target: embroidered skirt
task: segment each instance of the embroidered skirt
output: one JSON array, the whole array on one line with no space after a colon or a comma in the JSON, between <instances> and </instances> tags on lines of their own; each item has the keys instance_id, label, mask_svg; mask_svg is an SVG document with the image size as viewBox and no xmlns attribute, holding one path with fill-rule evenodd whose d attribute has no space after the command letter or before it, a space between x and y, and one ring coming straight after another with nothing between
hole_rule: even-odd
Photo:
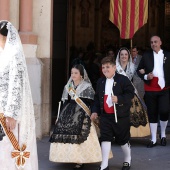
<instances>
[{"instance_id":1,"label":"embroidered skirt","mask_svg":"<svg viewBox=\"0 0 170 170\"><path fill-rule=\"evenodd\" d=\"M54 162L71 163L91 163L100 162L102 159L101 150L97 135L95 128L93 124L91 124L90 132L87 138L84 142L80 144L62 143L51 143L50 148L50 152L49 157L50 161Z\"/></svg>"}]
</instances>

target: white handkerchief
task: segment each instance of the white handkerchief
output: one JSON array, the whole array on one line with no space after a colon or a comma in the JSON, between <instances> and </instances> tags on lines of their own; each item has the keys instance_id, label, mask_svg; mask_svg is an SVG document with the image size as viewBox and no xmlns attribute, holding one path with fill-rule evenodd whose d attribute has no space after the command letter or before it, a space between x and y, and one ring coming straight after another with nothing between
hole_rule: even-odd
<instances>
[{"instance_id":1,"label":"white handkerchief","mask_svg":"<svg viewBox=\"0 0 170 170\"><path fill-rule=\"evenodd\" d=\"M162 90L165 86L165 82L163 77L158 77L158 83Z\"/></svg>"},{"instance_id":2,"label":"white handkerchief","mask_svg":"<svg viewBox=\"0 0 170 170\"><path fill-rule=\"evenodd\" d=\"M108 107L112 107L113 105L112 99L110 94L109 96L108 94L107 100L106 98L106 102L108 106Z\"/></svg>"},{"instance_id":3,"label":"white handkerchief","mask_svg":"<svg viewBox=\"0 0 170 170\"><path fill-rule=\"evenodd\" d=\"M105 94L108 95L107 100L106 98L106 102L108 106L108 107L112 107L113 105L112 99L111 96L113 84L114 81L112 77L111 79L107 79L106 81L105 90Z\"/></svg>"}]
</instances>

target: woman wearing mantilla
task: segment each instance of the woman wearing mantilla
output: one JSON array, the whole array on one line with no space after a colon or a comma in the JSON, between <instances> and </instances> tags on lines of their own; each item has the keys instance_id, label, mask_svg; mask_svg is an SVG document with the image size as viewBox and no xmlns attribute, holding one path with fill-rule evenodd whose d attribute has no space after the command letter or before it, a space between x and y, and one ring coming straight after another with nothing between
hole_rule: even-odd
<instances>
[{"instance_id":1,"label":"woman wearing mantilla","mask_svg":"<svg viewBox=\"0 0 170 170\"><path fill-rule=\"evenodd\" d=\"M130 111L131 114L130 115L131 128L130 133L131 133L131 137L143 137L148 136L150 135L150 131L147 114L146 106L144 102L140 99L138 92L134 86L135 90L135 95L132 101L132 105ZM126 47L122 47L119 51L117 55L116 62L116 68L118 73L128 77L132 84L132 79L135 72L135 67L133 61L132 63L132 58L130 54L130 52Z\"/></svg>"},{"instance_id":2,"label":"woman wearing mantilla","mask_svg":"<svg viewBox=\"0 0 170 170\"><path fill-rule=\"evenodd\" d=\"M6 21L0 21L0 125L0 170L16 170L20 169L29 170L38 170L37 148L36 144L35 127L35 122L34 111L31 93L25 58L21 42L19 37L18 32L14 26L10 22Z\"/></svg>"},{"instance_id":3,"label":"woman wearing mantilla","mask_svg":"<svg viewBox=\"0 0 170 170\"><path fill-rule=\"evenodd\" d=\"M84 165L84 163L89 163L100 162L102 159L100 146L94 124L90 121L90 107L94 97L94 91L91 84L84 67L80 64L73 66L71 70L71 76L64 89L62 96L62 100L64 103L60 113L58 116L54 129L50 139L51 144L50 149L50 161L57 162L72 163L76 163L75 169L81 169Z\"/></svg>"}]
</instances>

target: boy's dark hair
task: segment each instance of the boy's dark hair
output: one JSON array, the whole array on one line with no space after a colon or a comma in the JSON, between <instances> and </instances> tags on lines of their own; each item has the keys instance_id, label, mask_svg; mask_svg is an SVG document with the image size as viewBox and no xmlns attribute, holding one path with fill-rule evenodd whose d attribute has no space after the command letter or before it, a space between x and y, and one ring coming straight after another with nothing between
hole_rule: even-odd
<instances>
[{"instance_id":1,"label":"boy's dark hair","mask_svg":"<svg viewBox=\"0 0 170 170\"><path fill-rule=\"evenodd\" d=\"M1 21L0 24L0 34L4 35L2 36L7 36L8 33L7 24L9 22L5 21Z\"/></svg>"},{"instance_id":2,"label":"boy's dark hair","mask_svg":"<svg viewBox=\"0 0 170 170\"><path fill-rule=\"evenodd\" d=\"M83 65L79 64L74 65L72 68L77 68L75 69L79 70L81 76L84 78L84 69Z\"/></svg>"},{"instance_id":3,"label":"boy's dark hair","mask_svg":"<svg viewBox=\"0 0 170 170\"><path fill-rule=\"evenodd\" d=\"M115 60L113 57L105 57L101 60L101 64L104 64L109 63L113 65L116 65Z\"/></svg>"}]
</instances>

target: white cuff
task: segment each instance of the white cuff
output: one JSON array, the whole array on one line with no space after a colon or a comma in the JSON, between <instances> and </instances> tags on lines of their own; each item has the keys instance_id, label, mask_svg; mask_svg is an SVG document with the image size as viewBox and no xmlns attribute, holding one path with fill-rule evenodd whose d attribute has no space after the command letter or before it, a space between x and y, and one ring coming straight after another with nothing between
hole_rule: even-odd
<instances>
[{"instance_id":1,"label":"white cuff","mask_svg":"<svg viewBox=\"0 0 170 170\"><path fill-rule=\"evenodd\" d=\"M145 80L147 80L147 74L145 74L144 77Z\"/></svg>"}]
</instances>

